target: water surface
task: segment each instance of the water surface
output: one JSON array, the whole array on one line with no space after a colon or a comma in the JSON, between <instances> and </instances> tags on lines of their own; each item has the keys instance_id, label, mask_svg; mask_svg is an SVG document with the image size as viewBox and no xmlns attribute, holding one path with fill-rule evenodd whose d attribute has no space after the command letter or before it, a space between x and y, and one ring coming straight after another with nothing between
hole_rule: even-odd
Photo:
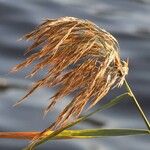
<instances>
[{"instance_id":1,"label":"water surface","mask_svg":"<svg viewBox=\"0 0 150 150\"><path fill-rule=\"evenodd\" d=\"M48 126L54 119L62 107L62 105L58 105L57 109L49 114L44 120L42 117L42 112L48 101L48 98L53 94L55 89L43 89L34 93L27 101L17 108L13 108L12 105L23 96L32 82L41 77L41 74L30 80L28 79L23 79L27 70L15 74L9 74L10 68L24 59L23 53L29 43L22 41L18 42L17 40L26 33L32 31L44 18L55 18L63 16L72 16L91 20L101 27L102 27L109 31L119 40L122 58L126 58L129 57L130 61L130 71L128 77L129 82L130 82L146 113L150 117L150 100L149 102L150 94L150 24L150 1L146 0L89 0L29 0L24 1L16 0L0 0L0 131L18 131L41 130ZM41 146L39 149L76 150L137 150L149 150L150 144L150 138L147 136L133 136L131 137L115 137L103 139L83 140L53 141ZM95 115L88 121L77 126L79 128L93 128L97 127L114 128L118 127L131 128L137 127L138 128L145 128L145 125L134 107L128 99L121 104L113 108ZM27 143L27 141L9 140L0 139L0 149L3 150L15 150L23 148ZM118 90L113 90L100 105L124 90L123 88ZM70 97L66 97L66 101L68 102Z\"/></svg>"}]
</instances>

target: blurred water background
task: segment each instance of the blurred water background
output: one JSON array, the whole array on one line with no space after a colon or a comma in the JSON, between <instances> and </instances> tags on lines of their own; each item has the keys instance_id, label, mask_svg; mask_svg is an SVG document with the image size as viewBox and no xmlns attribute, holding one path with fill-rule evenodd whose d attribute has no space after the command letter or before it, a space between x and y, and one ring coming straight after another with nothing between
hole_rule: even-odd
<instances>
[{"instance_id":1,"label":"blurred water background","mask_svg":"<svg viewBox=\"0 0 150 150\"><path fill-rule=\"evenodd\" d=\"M150 94L150 0L46 0L0 0L0 132L7 131L22 131L41 130L47 127L54 120L55 116L65 104L58 105L57 109L49 113L47 117L43 120L42 113L43 109L48 102L49 97L53 94L55 89L42 89L36 92L25 102L18 107L15 108L11 106L23 96L34 81L42 76L42 73L32 79L24 79L25 74L28 70L28 69L15 74L10 74L9 71L13 66L26 58L23 54L29 43L24 41L16 41L26 33L32 31L43 19L50 18L57 18L63 16L72 16L90 20L94 22L99 26L104 28L115 36L119 40L122 58L127 58L128 56L130 60L129 65L130 69L128 79L132 87L148 117L150 118L150 100L149 102ZM129 137L116 137L87 140L78 140L56 141L49 142L39 147L42 150L52 149L59 150L130 150L149 150L150 146L150 137L146 136L131 136ZM85 122L80 124L75 128L95 128L99 127L110 128L146 128L134 105L127 99L124 102L108 110L95 115ZM24 147L28 141L8 140L0 139L0 150L18 150ZM124 88L112 90L97 107L106 102L113 97L124 91ZM69 102L69 96L64 99Z\"/></svg>"}]
</instances>

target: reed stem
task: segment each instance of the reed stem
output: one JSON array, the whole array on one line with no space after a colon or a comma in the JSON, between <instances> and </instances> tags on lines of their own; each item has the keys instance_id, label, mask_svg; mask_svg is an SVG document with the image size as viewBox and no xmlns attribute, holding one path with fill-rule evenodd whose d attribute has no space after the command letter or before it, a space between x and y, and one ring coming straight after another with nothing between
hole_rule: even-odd
<instances>
[{"instance_id":1,"label":"reed stem","mask_svg":"<svg viewBox=\"0 0 150 150\"><path fill-rule=\"evenodd\" d=\"M29 132L0 132L0 138L9 139L20 139L18 140L23 139L21 140L26 139L32 140L30 139L32 139L39 134L40 134L40 132L36 132L33 131Z\"/></svg>"},{"instance_id":2,"label":"reed stem","mask_svg":"<svg viewBox=\"0 0 150 150\"><path fill-rule=\"evenodd\" d=\"M0 139L10 139L25 140L31 140L35 137L41 134L40 133L39 131L26 131L24 132L0 132ZM93 138L89 136L90 137L82 136L77 136L65 135L65 132L64 135L58 135L53 138L53 140L59 140L72 139L76 139L89 138ZM47 136L53 133L53 131L51 130L49 131L47 131L49 132L45 134L48 134L45 136ZM69 130L68 131L69 133Z\"/></svg>"},{"instance_id":3,"label":"reed stem","mask_svg":"<svg viewBox=\"0 0 150 150\"><path fill-rule=\"evenodd\" d=\"M149 131L150 131L150 124L146 116L139 103L132 91L127 81L125 79L125 86L127 90L128 93L129 91L130 96L131 96L134 103L142 117Z\"/></svg>"}]
</instances>

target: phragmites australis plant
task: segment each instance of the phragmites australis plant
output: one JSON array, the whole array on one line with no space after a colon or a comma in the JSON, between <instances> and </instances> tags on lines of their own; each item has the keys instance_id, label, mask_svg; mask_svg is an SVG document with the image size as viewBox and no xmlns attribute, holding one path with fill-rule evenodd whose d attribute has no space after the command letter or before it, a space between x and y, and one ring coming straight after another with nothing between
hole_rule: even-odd
<instances>
[{"instance_id":1,"label":"phragmites australis plant","mask_svg":"<svg viewBox=\"0 0 150 150\"><path fill-rule=\"evenodd\" d=\"M12 71L17 71L26 67L35 61L38 60L33 69L28 76L30 77L34 76L37 72L46 67L47 67L47 71L46 75L35 83L29 93L22 98L17 104L21 102L27 97L35 90L40 87L46 86L51 87L60 84L61 86L54 96L50 97L50 102L45 110L45 114L54 106L57 101L61 100L61 98L71 93L76 90L78 91L71 102L64 109L60 114L56 121L53 125L52 128L62 127L70 117L74 116L76 118L78 117L89 100L91 103L89 107L90 108L93 106L105 96L112 86L120 86L124 83L125 76L128 72L128 63L121 60L119 52L119 48L117 40L109 33L95 25L95 24L87 20L83 20L71 17L66 17L53 20L47 20L39 26L32 32L23 37L28 40L33 40L33 44L28 48L27 53L40 46L39 51L34 53L23 62L15 67L14 67Z\"/></svg>"},{"instance_id":2,"label":"phragmites australis plant","mask_svg":"<svg viewBox=\"0 0 150 150\"><path fill-rule=\"evenodd\" d=\"M51 138L58 137L56 136L64 133L68 136L73 137L72 132L67 132L66 129L85 119L93 113L81 118L78 116L82 113L83 109L87 110L91 108L105 96L112 88L121 86L125 83L127 91L128 92L114 99L104 106L100 110L108 108L119 102L124 96L128 96L132 97L149 130L150 128L149 122L138 103L131 89L125 79L125 77L128 73L128 61L123 61L120 57L118 41L108 32L89 21L72 17L64 17L57 19L47 19L32 32L24 36L24 39L30 40L34 43L27 49L26 54L29 53L29 57L23 62L13 68L12 72L18 71L32 64L34 64L32 71L26 77L32 77L45 68L45 76L34 83L29 92L19 101L14 105L17 105L23 101L37 89L41 87L51 87L59 85L59 87L55 94L51 97L45 110L45 114L54 107L57 102L62 100L63 97L69 94L74 93L72 100L70 102L62 111L51 126L35 136L27 149L30 150L36 146ZM111 130L110 135L127 135L133 133L133 131L118 132ZM102 136L103 134L96 129L96 132L92 131L93 137ZM149 131L134 131L134 134L140 134L141 132L145 134L149 133ZM85 136L80 133L80 138ZM37 52L31 52L36 48ZM74 133L74 135L79 136L79 135ZM53 131L52 134L48 132ZM88 130L87 136L90 131ZM89 137L92 135L91 132Z\"/></svg>"}]
</instances>

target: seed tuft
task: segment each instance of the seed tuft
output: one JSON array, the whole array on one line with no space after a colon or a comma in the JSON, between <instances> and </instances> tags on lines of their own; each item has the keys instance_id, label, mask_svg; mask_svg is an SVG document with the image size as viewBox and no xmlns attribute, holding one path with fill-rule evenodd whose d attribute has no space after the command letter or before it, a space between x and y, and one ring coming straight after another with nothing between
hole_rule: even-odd
<instances>
[{"instance_id":1,"label":"seed tuft","mask_svg":"<svg viewBox=\"0 0 150 150\"><path fill-rule=\"evenodd\" d=\"M25 54L29 53L30 56L23 62L12 69L12 73L18 71L30 65L34 62L36 62L32 70L26 77L31 77L35 76L38 72L47 67L46 74L43 78L38 80L33 86L31 90L19 101L15 104L17 105L23 101L29 96L37 89L41 87L52 87L60 84L59 90L50 98L50 102L45 110L45 114L54 107L57 102L62 100L63 97L74 92L76 93L71 101L64 109L59 115L55 122L52 124L51 129L57 129L67 124L68 120L74 119L78 118L88 102L91 102L87 109L91 108L105 96L112 87L120 87L123 83L126 76L128 72L128 62L121 60L119 52L119 48L117 40L109 33L103 29L100 28L93 23L87 20L84 20L72 17L64 17L60 18L51 20L47 19L32 32L28 34L23 37L24 39L33 41L33 43L27 50ZM38 51L31 54L30 52L36 48L40 49Z\"/></svg>"}]
</instances>

